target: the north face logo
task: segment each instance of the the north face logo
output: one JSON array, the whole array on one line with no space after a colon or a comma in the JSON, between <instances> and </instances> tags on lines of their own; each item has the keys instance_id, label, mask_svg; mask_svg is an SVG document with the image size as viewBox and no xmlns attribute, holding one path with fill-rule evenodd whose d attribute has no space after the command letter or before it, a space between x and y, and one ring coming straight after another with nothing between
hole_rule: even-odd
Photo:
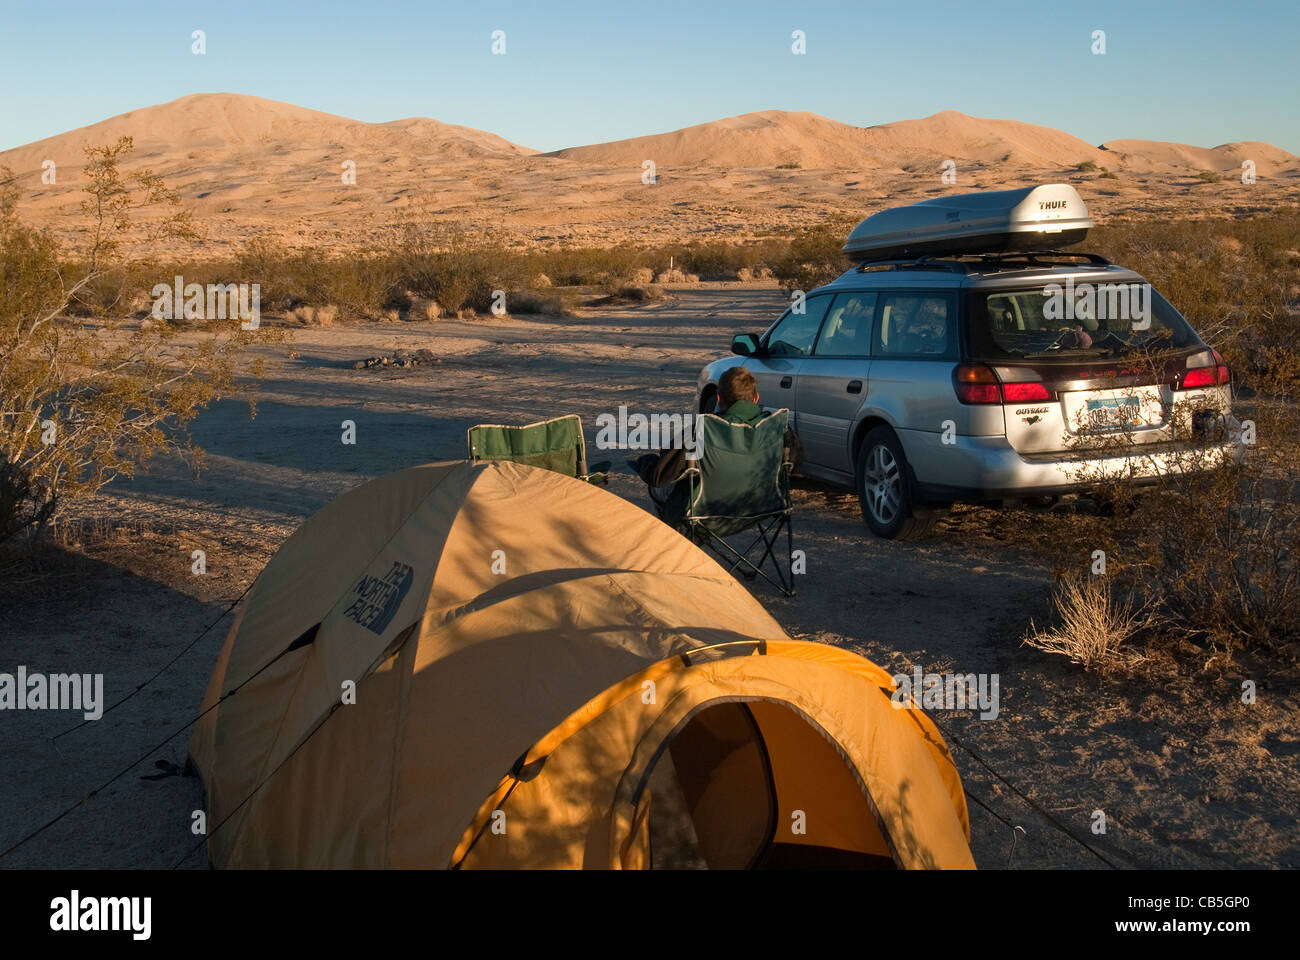
<instances>
[{"instance_id":1,"label":"the north face logo","mask_svg":"<svg viewBox=\"0 0 1300 960\"><path fill-rule=\"evenodd\" d=\"M396 560L387 574L382 578L365 575L352 591L355 599L342 615L377 634L382 634L391 622L413 582L413 568Z\"/></svg>"}]
</instances>

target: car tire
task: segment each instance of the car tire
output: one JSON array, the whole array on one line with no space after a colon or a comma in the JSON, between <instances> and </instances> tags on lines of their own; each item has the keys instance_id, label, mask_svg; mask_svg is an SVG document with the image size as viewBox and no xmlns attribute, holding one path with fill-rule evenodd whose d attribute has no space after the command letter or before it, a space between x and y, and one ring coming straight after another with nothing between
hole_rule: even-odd
<instances>
[{"instance_id":1,"label":"car tire","mask_svg":"<svg viewBox=\"0 0 1300 960\"><path fill-rule=\"evenodd\" d=\"M918 518L913 514L914 498L911 474L900 442L890 427L880 426L871 430L864 439L858 453L855 483L864 520L872 533L885 540L907 540L920 538L931 532L936 521L932 518Z\"/></svg>"}]
</instances>

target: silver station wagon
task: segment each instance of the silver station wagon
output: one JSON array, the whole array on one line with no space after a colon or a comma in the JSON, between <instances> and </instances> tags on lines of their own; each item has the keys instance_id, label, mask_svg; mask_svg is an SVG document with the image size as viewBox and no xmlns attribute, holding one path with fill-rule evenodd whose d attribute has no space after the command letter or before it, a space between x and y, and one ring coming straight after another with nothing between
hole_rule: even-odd
<instances>
[{"instance_id":1,"label":"silver station wagon","mask_svg":"<svg viewBox=\"0 0 1300 960\"><path fill-rule=\"evenodd\" d=\"M868 527L881 538L905 538L926 532L943 507L957 501L1034 501L1092 490L1120 476L1142 480L1171 472L1210 469L1241 454L1240 432L1230 413L1230 374L1219 355L1202 341L1176 309L1137 274L1094 255L1061 252L1060 247L1081 241L1092 224L1083 201L1069 185L1050 185L945 198L880 212L855 228L843 249L860 263L831 283L798 297L762 335L737 334L730 356L706 365L698 380L699 409L714 410L718 379L727 368L742 364L756 376L762 405L770 409L787 407L806 454L800 473L856 489Z\"/></svg>"}]
</instances>

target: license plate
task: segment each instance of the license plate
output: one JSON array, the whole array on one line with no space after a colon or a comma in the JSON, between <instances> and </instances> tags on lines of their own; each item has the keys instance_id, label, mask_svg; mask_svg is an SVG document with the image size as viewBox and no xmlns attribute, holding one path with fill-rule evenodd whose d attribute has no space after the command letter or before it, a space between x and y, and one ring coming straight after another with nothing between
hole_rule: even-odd
<instances>
[{"instance_id":1,"label":"license plate","mask_svg":"<svg viewBox=\"0 0 1300 960\"><path fill-rule=\"evenodd\" d=\"M1087 423L1090 429L1106 429L1130 426L1138 426L1143 424L1140 399L1136 394L1127 396L1099 399L1089 399L1086 404Z\"/></svg>"}]
</instances>

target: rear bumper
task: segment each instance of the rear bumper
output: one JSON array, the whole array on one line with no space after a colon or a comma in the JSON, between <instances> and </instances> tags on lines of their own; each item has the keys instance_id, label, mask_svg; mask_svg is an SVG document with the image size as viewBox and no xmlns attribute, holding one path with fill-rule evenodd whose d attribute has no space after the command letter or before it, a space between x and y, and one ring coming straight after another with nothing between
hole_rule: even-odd
<instances>
[{"instance_id":1,"label":"rear bumper","mask_svg":"<svg viewBox=\"0 0 1300 960\"><path fill-rule=\"evenodd\" d=\"M956 437L952 444L944 444L939 433L901 430L897 431L914 474L919 501L988 500L1076 493L1119 480L1154 483L1165 477L1206 472L1243 459L1244 447L1239 438L1203 446L1181 443L1137 444L1125 451L1091 455L1078 452L1047 455L1019 454L1003 436ZM1233 429L1229 436L1239 437L1239 430Z\"/></svg>"}]
</instances>

